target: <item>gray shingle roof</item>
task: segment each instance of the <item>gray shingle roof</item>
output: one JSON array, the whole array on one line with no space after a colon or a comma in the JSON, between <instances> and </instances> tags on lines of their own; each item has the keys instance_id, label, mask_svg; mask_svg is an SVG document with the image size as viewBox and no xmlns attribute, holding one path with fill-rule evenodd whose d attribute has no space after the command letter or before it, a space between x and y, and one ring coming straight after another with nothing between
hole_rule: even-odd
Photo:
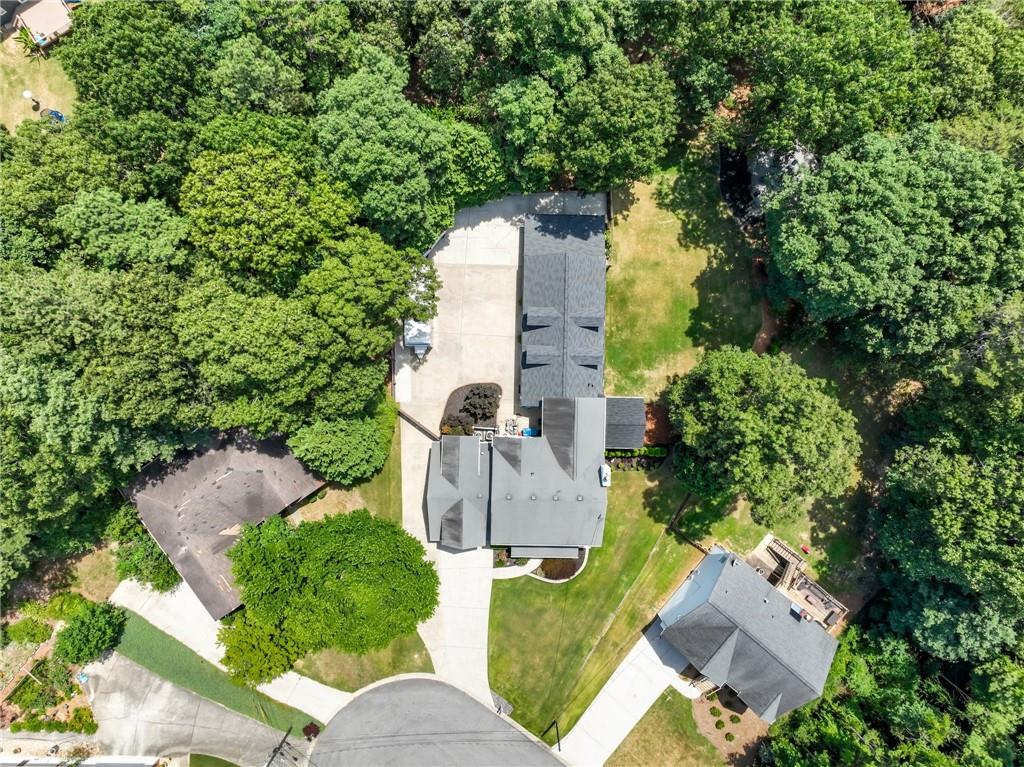
<instances>
[{"instance_id":1,"label":"gray shingle roof","mask_svg":"<svg viewBox=\"0 0 1024 767\"><path fill-rule=\"evenodd\" d=\"M521 319L523 355L520 364L520 402L523 407L537 407L545 397L599 397L603 392L605 292L604 217L589 215L534 215L526 216L523 232L522 313Z\"/></svg>"},{"instance_id":2,"label":"gray shingle roof","mask_svg":"<svg viewBox=\"0 0 1024 767\"><path fill-rule=\"evenodd\" d=\"M428 467L427 499L428 519L428 538L454 549L469 549L486 545L487 529L487 512L490 489L490 447L474 436L443 436L439 442L432 443Z\"/></svg>"},{"instance_id":3,"label":"gray shingle roof","mask_svg":"<svg viewBox=\"0 0 1024 767\"><path fill-rule=\"evenodd\" d=\"M822 693L837 646L837 641L816 623L802 620L794 611L792 603L745 562L716 545L659 612L662 635L703 674L719 685L728 685L762 719L770 723L780 716L811 701Z\"/></svg>"},{"instance_id":4,"label":"gray shingle roof","mask_svg":"<svg viewBox=\"0 0 1024 767\"><path fill-rule=\"evenodd\" d=\"M643 398L637 397L607 397L606 402L606 431L605 444L607 449L636 449L642 447L646 430L646 411Z\"/></svg>"},{"instance_id":5,"label":"gray shingle roof","mask_svg":"<svg viewBox=\"0 0 1024 767\"><path fill-rule=\"evenodd\" d=\"M559 547L598 546L602 542L608 491L600 485L599 470L604 458L604 398L552 399L544 400L541 438L497 437L490 444L473 437L445 436L431 447L427 486L428 538L454 548L465 549L488 545Z\"/></svg>"},{"instance_id":6,"label":"gray shingle roof","mask_svg":"<svg viewBox=\"0 0 1024 767\"><path fill-rule=\"evenodd\" d=\"M231 437L221 436L169 464L155 463L139 474L128 489L129 498L136 505L143 523L210 614L217 620L241 605L226 552L237 539L243 523L257 524L313 492L324 483L290 453L279 439L254 441L243 433Z\"/></svg>"}]
</instances>

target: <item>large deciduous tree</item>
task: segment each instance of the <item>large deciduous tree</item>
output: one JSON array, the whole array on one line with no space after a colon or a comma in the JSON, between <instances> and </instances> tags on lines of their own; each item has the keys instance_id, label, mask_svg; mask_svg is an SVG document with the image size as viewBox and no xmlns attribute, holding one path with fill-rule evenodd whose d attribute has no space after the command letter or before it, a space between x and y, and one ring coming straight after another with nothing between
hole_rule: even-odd
<instances>
[{"instance_id":1,"label":"large deciduous tree","mask_svg":"<svg viewBox=\"0 0 1024 767\"><path fill-rule=\"evenodd\" d=\"M266 147L245 147L239 151L227 153L206 152L195 160L182 188L181 207L191 220L191 238L195 245L240 278L240 286L253 278L266 287L282 292L292 289L301 273L315 263L316 250L321 241L340 234L356 213L356 205L343 186L330 182L322 173L308 179L291 158Z\"/></svg>"},{"instance_id":2,"label":"large deciduous tree","mask_svg":"<svg viewBox=\"0 0 1024 767\"><path fill-rule=\"evenodd\" d=\"M1024 187L1020 175L992 154L969 149L941 138L935 130L925 128L897 138L872 135L825 158L819 173L797 178L771 200L768 212L771 253L770 271L775 296L794 298L813 321L837 327L854 347L883 360L921 361L971 331L979 314L1024 283Z\"/></svg>"},{"instance_id":3,"label":"large deciduous tree","mask_svg":"<svg viewBox=\"0 0 1024 767\"><path fill-rule=\"evenodd\" d=\"M836 497L852 484L860 446L853 415L842 408L823 380L811 378L787 356L761 356L729 346L708 352L690 373L671 382L666 395L670 416L682 439L676 462L679 478L695 493L712 496L742 496L750 502L754 519L767 526L798 513L802 502L813 497Z\"/></svg>"},{"instance_id":4,"label":"large deciduous tree","mask_svg":"<svg viewBox=\"0 0 1024 767\"><path fill-rule=\"evenodd\" d=\"M247 527L229 554L245 608L242 618L222 630L219 636L226 649L224 662L236 677L248 683L264 682L286 670L305 653L331 647L357 654L385 647L396 637L415 631L417 625L431 616L437 604L439 581L433 565L425 560L423 546L398 526L359 510L292 527L280 518L271 518L258 527Z\"/></svg>"}]
</instances>

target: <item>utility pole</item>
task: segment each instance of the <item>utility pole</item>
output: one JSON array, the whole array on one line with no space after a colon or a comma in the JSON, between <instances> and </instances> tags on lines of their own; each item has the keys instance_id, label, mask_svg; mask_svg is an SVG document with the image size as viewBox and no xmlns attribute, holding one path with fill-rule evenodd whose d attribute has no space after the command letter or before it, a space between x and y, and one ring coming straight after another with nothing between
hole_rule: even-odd
<instances>
[{"instance_id":1,"label":"utility pole","mask_svg":"<svg viewBox=\"0 0 1024 767\"><path fill-rule=\"evenodd\" d=\"M270 755L264 767L271 767L277 757L285 747L287 743L287 739L289 736L293 726L289 726L281 740L273 750Z\"/></svg>"}]
</instances>

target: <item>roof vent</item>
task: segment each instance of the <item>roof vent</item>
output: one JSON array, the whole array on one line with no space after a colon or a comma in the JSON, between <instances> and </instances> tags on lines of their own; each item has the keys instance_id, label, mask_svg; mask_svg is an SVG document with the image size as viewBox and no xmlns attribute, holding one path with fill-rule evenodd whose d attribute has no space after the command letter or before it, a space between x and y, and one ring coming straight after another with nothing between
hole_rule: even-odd
<instances>
[{"instance_id":1,"label":"roof vent","mask_svg":"<svg viewBox=\"0 0 1024 767\"><path fill-rule=\"evenodd\" d=\"M507 493L505 496L506 500L512 500L512 495Z\"/></svg>"},{"instance_id":2,"label":"roof vent","mask_svg":"<svg viewBox=\"0 0 1024 767\"><path fill-rule=\"evenodd\" d=\"M552 496L552 500L554 501L558 501L559 500L559 496L556 494Z\"/></svg>"},{"instance_id":3,"label":"roof vent","mask_svg":"<svg viewBox=\"0 0 1024 767\"><path fill-rule=\"evenodd\" d=\"M531 500L537 500L537 498L536 494L531 494L530 497Z\"/></svg>"},{"instance_id":4,"label":"roof vent","mask_svg":"<svg viewBox=\"0 0 1024 767\"><path fill-rule=\"evenodd\" d=\"M582 495L577 495L576 499L578 500L576 501L582 501L584 500L584 496Z\"/></svg>"}]
</instances>

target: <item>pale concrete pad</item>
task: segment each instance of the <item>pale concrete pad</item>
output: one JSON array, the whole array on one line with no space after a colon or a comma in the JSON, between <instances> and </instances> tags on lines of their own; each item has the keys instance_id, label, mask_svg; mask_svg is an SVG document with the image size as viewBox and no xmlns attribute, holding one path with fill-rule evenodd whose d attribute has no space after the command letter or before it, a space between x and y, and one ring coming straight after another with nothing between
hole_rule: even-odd
<instances>
[{"instance_id":1,"label":"pale concrete pad","mask_svg":"<svg viewBox=\"0 0 1024 767\"><path fill-rule=\"evenodd\" d=\"M640 638L600 691L570 733L562 738L562 758L575 767L600 767L611 755L666 688L670 685L689 698L697 698L700 692L677 676L687 665L687 660L657 635L656 630L652 628Z\"/></svg>"},{"instance_id":2,"label":"pale concrete pad","mask_svg":"<svg viewBox=\"0 0 1024 767\"><path fill-rule=\"evenodd\" d=\"M163 594L153 591L133 580L121 581L109 600L133 611L164 632L186 645L198 655L224 671L221 661L224 649L217 639L220 623L212 619L194 593L183 582L171 592ZM273 699L311 715L321 721L326 722L351 699L351 693L340 691L293 672L288 672L256 688Z\"/></svg>"},{"instance_id":3,"label":"pale concrete pad","mask_svg":"<svg viewBox=\"0 0 1024 767\"><path fill-rule=\"evenodd\" d=\"M542 559L529 559L526 564L494 568L492 578L494 580L504 580L527 576L540 566Z\"/></svg>"},{"instance_id":4,"label":"pale concrete pad","mask_svg":"<svg viewBox=\"0 0 1024 767\"><path fill-rule=\"evenodd\" d=\"M282 733L166 681L114 652L104 663L90 664L85 670L89 677L86 691L99 726L96 738L103 752L117 754L149 754L160 756L194 753L213 755L245 767L254 767L265 764L270 752L282 737ZM300 751L305 752L307 745L301 738L289 740Z\"/></svg>"}]
</instances>

